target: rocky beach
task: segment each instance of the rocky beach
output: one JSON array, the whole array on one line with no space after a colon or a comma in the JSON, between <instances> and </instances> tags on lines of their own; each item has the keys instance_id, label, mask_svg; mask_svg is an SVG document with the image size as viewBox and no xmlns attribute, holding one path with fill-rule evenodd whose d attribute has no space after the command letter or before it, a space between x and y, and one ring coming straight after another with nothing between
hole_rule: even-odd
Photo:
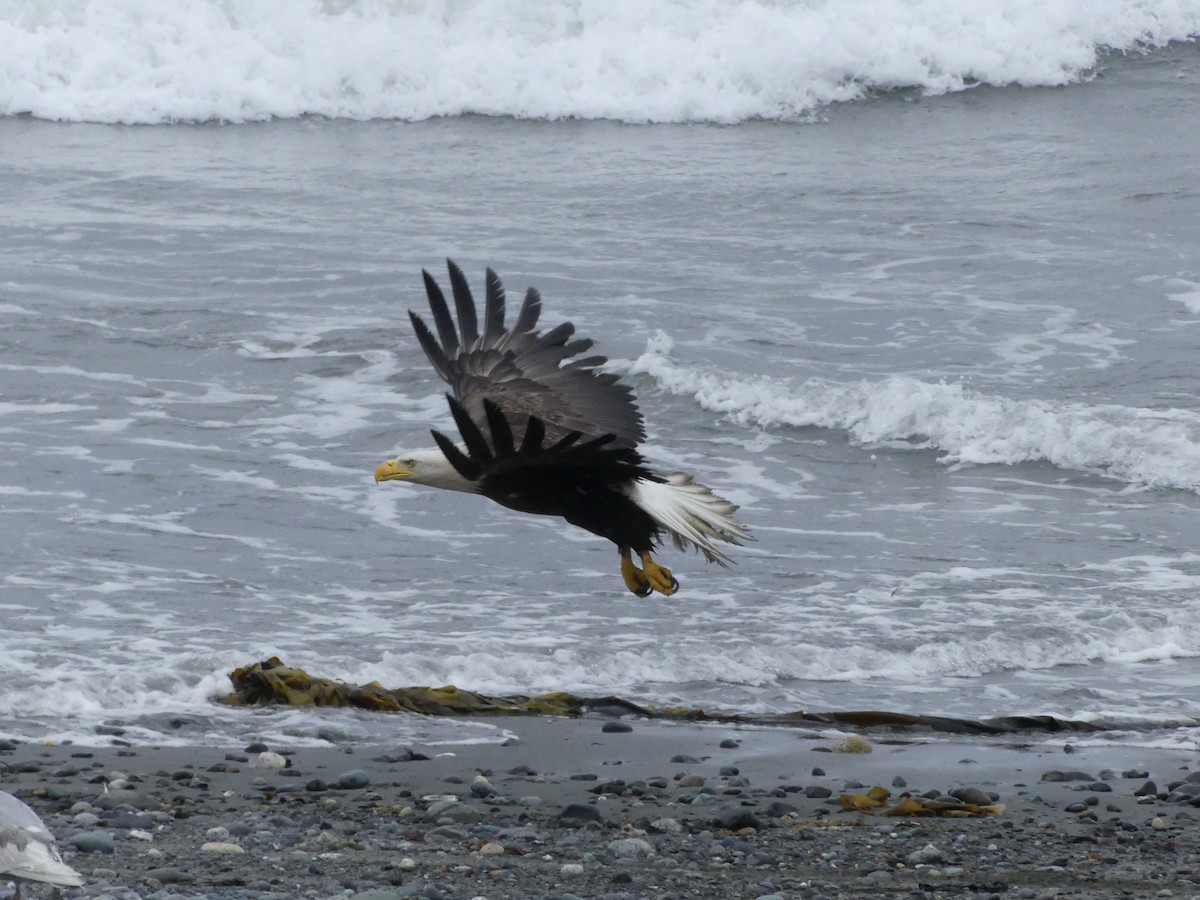
<instances>
[{"instance_id":1,"label":"rocky beach","mask_svg":"<svg viewBox=\"0 0 1200 900\"><path fill-rule=\"evenodd\" d=\"M576 719L522 718L504 722L511 737L499 744L321 748L269 746L167 748L0 743L0 787L22 798L40 814L87 885L68 896L104 898L317 898L463 900L467 898L668 898L1015 897L1191 897L1200 895L1200 769L1188 752L1117 746L1081 746L1039 734L1034 744L881 732L841 735L794 729L708 726L593 716ZM50 887L25 886L31 896L49 895Z\"/></svg>"}]
</instances>

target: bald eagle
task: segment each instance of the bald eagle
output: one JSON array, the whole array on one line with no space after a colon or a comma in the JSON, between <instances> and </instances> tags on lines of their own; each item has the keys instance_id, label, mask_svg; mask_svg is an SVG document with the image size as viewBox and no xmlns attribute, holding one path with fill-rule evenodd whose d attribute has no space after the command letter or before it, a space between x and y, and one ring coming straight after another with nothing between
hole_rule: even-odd
<instances>
[{"instance_id":1,"label":"bald eagle","mask_svg":"<svg viewBox=\"0 0 1200 900\"><path fill-rule=\"evenodd\" d=\"M461 444L434 430L435 449L407 451L377 466L375 482L398 480L483 495L515 511L556 516L616 544L625 585L640 598L653 591L671 596L680 586L670 570L655 562L651 554L667 535L680 550L692 545L710 561L726 566L731 562L714 541L739 544L751 536L733 517L737 507L683 473L657 474L636 449L646 435L631 389L613 374L597 371L607 358L597 355L581 356L594 342L573 337L575 328L569 321L542 333L535 330L541 311L541 295L530 287L512 327L505 323L505 293L499 277L488 268L482 331L469 285L460 267L448 260L449 277L457 316L457 329L440 286L426 270L422 273L437 337L418 314L409 313L417 338L437 374L450 385L449 407L461 437Z\"/></svg>"}]
</instances>

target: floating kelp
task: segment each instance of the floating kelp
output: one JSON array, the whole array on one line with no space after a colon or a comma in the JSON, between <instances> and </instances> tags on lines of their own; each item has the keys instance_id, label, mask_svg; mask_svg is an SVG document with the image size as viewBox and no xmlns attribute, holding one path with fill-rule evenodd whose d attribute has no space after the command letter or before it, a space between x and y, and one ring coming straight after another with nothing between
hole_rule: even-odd
<instances>
[{"instance_id":1,"label":"floating kelp","mask_svg":"<svg viewBox=\"0 0 1200 900\"><path fill-rule=\"evenodd\" d=\"M338 707L439 716L482 716L535 715L577 717L587 714L630 715L663 720L780 726L835 726L884 729L900 732L935 732L959 734L1009 734L1027 731L1099 731L1109 727L1099 723L1059 719L1052 716L1015 716L977 720L876 711L861 711L754 715L709 713L702 709L646 707L615 696L586 698L562 691L538 695L491 696L461 689L454 686L386 688L377 682L356 686L311 675L273 658L236 669L230 675L235 691L221 700L228 705L276 705Z\"/></svg>"},{"instance_id":2,"label":"floating kelp","mask_svg":"<svg viewBox=\"0 0 1200 900\"><path fill-rule=\"evenodd\" d=\"M1002 815L1006 805L998 803L984 805L954 800L942 800L904 794L895 804L888 805L892 793L884 787L874 786L864 795L840 794L840 804L845 811L864 813L872 815L903 816L981 817Z\"/></svg>"}]
</instances>

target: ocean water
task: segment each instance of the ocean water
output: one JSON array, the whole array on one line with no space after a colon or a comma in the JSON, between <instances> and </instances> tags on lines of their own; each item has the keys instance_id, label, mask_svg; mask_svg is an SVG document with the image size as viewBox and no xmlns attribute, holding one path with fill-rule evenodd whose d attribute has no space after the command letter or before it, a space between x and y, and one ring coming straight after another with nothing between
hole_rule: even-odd
<instances>
[{"instance_id":1,"label":"ocean water","mask_svg":"<svg viewBox=\"0 0 1200 900\"><path fill-rule=\"evenodd\" d=\"M495 740L499 725L336 711L238 710L216 704L232 668L275 655L316 675L391 686L448 684L496 694L565 690L728 712L867 709L968 716L1047 713L1111 726L1094 740L1199 747L1200 592L1200 2L816 3L692 2L576 4L358 2L290 4L56 4L9 0L0 16L0 328L0 736L107 743L106 724L134 743L221 743L257 736L305 743L331 727L349 741ZM641 601L624 591L612 545L551 520L518 515L476 498L372 481L375 464L453 424L405 314L424 305L420 269L440 275L452 256L478 285L491 265L514 293L538 286L547 325L571 319L637 391L650 434L645 453L664 469L685 468L737 503L757 538L727 571L671 550L662 554L683 585L675 597Z\"/></svg>"}]
</instances>

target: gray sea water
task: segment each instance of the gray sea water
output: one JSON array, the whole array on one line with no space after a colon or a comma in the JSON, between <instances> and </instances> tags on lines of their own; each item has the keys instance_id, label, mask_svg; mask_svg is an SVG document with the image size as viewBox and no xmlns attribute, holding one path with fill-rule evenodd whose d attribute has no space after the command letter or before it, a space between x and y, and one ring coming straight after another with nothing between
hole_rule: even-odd
<instances>
[{"instance_id":1,"label":"gray sea water","mask_svg":"<svg viewBox=\"0 0 1200 900\"><path fill-rule=\"evenodd\" d=\"M303 120L142 127L0 120L0 736L106 741L95 726L116 723L132 741L214 742L268 734L315 741L318 726L336 726L350 739L490 739L494 726L334 712L232 710L214 703L231 668L275 655L316 675L395 686L448 683L494 693L564 690L726 711L874 709L973 716L1049 713L1112 723L1105 740L1196 746L1200 657L1200 51L1191 43L1108 61L1098 78L1065 88L982 88L933 99L900 92L827 108L807 122L653 126L472 117L417 122ZM375 464L402 448L430 446L429 428L452 428L442 391L410 331L405 310L423 308L420 269L440 275L452 256L478 284L491 265L514 294L534 284L545 297L544 324L571 319L634 385L649 426L648 457L664 468L686 468L737 503L757 538L729 571L668 551L683 590L671 599L638 600L624 591L612 546L554 521L521 516L475 498L371 481Z\"/></svg>"}]
</instances>

